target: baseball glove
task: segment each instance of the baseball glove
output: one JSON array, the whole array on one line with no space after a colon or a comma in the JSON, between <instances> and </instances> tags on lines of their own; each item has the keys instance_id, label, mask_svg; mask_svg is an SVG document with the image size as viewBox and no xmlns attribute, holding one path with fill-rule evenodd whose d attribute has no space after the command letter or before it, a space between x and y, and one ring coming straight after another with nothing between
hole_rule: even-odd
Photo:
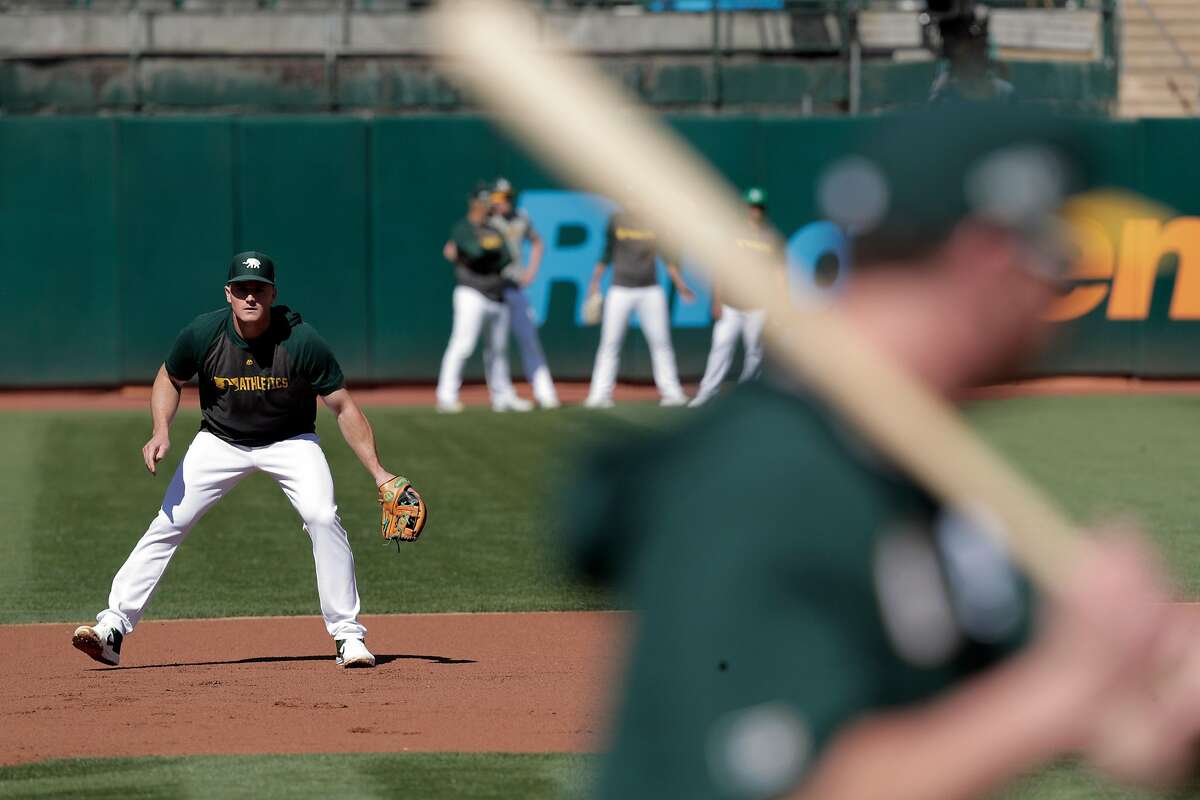
<instances>
[{"instance_id":1,"label":"baseball glove","mask_svg":"<svg viewBox=\"0 0 1200 800\"><path fill-rule=\"evenodd\" d=\"M416 542L426 524L428 513L427 506L419 493L406 478L397 476L378 487L382 515L381 524L381 532L385 541L395 541L398 549L401 542Z\"/></svg>"},{"instance_id":2,"label":"baseball glove","mask_svg":"<svg viewBox=\"0 0 1200 800\"><path fill-rule=\"evenodd\" d=\"M582 308L582 318L585 325L596 325L600 323L603 309L603 295L597 292L590 295L586 298Z\"/></svg>"}]
</instances>

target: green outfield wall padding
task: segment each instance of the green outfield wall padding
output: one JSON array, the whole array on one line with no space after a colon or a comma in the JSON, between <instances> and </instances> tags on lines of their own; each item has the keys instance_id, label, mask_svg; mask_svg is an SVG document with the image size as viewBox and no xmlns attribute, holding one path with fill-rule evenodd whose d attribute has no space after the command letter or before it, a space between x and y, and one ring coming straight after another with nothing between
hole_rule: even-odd
<instances>
[{"instance_id":1,"label":"green outfield wall padding","mask_svg":"<svg viewBox=\"0 0 1200 800\"><path fill-rule=\"evenodd\" d=\"M330 342L351 379L359 381L433 381L451 328L452 271L440 252L476 181L504 175L521 188L548 247L541 278L528 292L552 370L560 379L589 377L599 330L579 323L580 296L602 248L606 201L568 190L487 122L474 116L432 114L377 118L339 116L0 118L0 258L6 281L0 300L0 319L12 352L0 368L0 386L109 385L151 380L179 328L200 311L222 306L227 259L238 249L261 249L276 257L281 301L298 309ZM1058 328L1060 335L1034 372L1178 376L1200 375L1200 220L1175 219L1162 229L1156 280L1140 315L1122 312L1110 279L1093 309ZM770 195L770 219L795 243L821 226L813 188L823 170L877 130L878 118L671 115L667 123L735 187L759 185ZM1097 119L1084 122L1110 185L1140 190L1174 207L1176 216L1200 215L1200 168L1192 155L1200 124L1190 120L1114 121ZM672 296L673 333L681 374L694 379L702 371L711 335L710 294L695 276L688 278L701 297L690 306ZM650 362L640 331L633 329L622 349L622 377L649 380ZM466 377L480 378L479 356L473 358ZM836 270L842 267L840 251L828 251Z\"/></svg>"},{"instance_id":2,"label":"green outfield wall padding","mask_svg":"<svg viewBox=\"0 0 1200 800\"><path fill-rule=\"evenodd\" d=\"M0 262L3 266L4 286L0 294L0 317L7 340L0 380L7 385L35 385L51 383L112 383L120 374L120 338L132 312L119 288L120 252L116 174L120 145L115 119L35 118L0 120Z\"/></svg>"},{"instance_id":3,"label":"green outfield wall padding","mask_svg":"<svg viewBox=\"0 0 1200 800\"><path fill-rule=\"evenodd\" d=\"M163 362L175 333L194 315L220 307L224 302L220 265L234 252L234 123L228 119L175 119L129 118L117 123L122 153L118 167L116 193L122 211L118 225L120 284L125 323L121 326L121 381L127 382L145 381Z\"/></svg>"},{"instance_id":4,"label":"green outfield wall padding","mask_svg":"<svg viewBox=\"0 0 1200 800\"><path fill-rule=\"evenodd\" d=\"M313 323L333 348L348 375L368 374L370 320L366 311L369 299L368 125L360 120L325 116L301 121L248 119L239 122L235 169L238 177L235 200L236 249L266 251L284 268L278 279L278 302L293 306Z\"/></svg>"}]
</instances>

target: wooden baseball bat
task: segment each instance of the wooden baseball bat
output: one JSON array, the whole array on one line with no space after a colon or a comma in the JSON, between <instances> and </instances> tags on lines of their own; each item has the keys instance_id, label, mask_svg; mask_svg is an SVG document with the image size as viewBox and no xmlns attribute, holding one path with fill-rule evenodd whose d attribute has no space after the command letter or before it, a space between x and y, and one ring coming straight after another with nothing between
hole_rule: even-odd
<instances>
[{"instance_id":1,"label":"wooden baseball bat","mask_svg":"<svg viewBox=\"0 0 1200 800\"><path fill-rule=\"evenodd\" d=\"M545 162L569 180L637 209L637 216L654 226L668 247L705 272L734 304L768 311L767 343L779 360L863 432L866 437L945 504L989 522L984 528L1000 536L1012 555L1043 589L1054 591L1081 546L1081 535L1061 512L971 432L956 409L882 355L834 310L787 296L775 278L784 268L780 247L773 256L737 246L737 239L761 236L750 228L736 193L670 131L581 60L567 55L567 45L538 30L538 21L510 0L445 0L433 17L433 30L444 58L443 67L472 91L473 96Z\"/></svg>"}]
</instances>

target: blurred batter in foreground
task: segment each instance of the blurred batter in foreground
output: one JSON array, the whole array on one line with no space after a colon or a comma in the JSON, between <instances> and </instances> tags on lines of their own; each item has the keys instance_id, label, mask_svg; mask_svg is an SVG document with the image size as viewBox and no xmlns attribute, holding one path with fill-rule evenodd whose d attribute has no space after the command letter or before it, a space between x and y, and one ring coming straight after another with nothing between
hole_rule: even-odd
<instances>
[{"instance_id":1,"label":"blurred batter in foreground","mask_svg":"<svg viewBox=\"0 0 1200 800\"><path fill-rule=\"evenodd\" d=\"M633 647L597 795L606 798L974 798L1055 757L1078 753L1120 780L1142 784L1175 779L1186 767L1198 709L1194 684L1160 705L1149 691L1157 665L1188 654L1190 631L1164 600L1169 591L1153 557L1134 536L1099 536L1054 598L1038 602L969 509L943 508L820 400L777 372L716 402L675 431L597 456L568 499L571 554L581 573L617 588L638 613ZM854 234L855 271L837 302L841 312L867 339L939 393L952 398L969 386L1004 375L1044 340L1042 314L1060 289L1066 268L1065 237L1054 213L1089 181L1086 145L1067 131L1008 110L943 110L889 123L885 136L825 170L817 185L822 212Z\"/></svg>"}]
</instances>

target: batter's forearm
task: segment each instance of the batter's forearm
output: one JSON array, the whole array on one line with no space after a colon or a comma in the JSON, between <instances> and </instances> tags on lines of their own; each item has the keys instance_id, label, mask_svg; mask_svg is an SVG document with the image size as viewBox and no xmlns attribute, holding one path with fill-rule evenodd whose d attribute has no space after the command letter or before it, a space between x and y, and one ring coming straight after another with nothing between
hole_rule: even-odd
<instances>
[{"instance_id":1,"label":"batter's forearm","mask_svg":"<svg viewBox=\"0 0 1200 800\"><path fill-rule=\"evenodd\" d=\"M1031 769L1074 750L1076 722L1068 692L1056 690L1067 679L1049 674L1027 656L1016 658L966 684L950 694L921 707L887 713L855 723L834 740L818 762L802 790L791 796L791 800L825 800L829 798L855 798L859 800L922 800L926 798L964 799L983 796Z\"/></svg>"},{"instance_id":2,"label":"batter's forearm","mask_svg":"<svg viewBox=\"0 0 1200 800\"><path fill-rule=\"evenodd\" d=\"M151 399L151 411L154 434L167 433L179 406L181 395L181 391L168 374L164 365L160 367L152 388Z\"/></svg>"}]
</instances>

